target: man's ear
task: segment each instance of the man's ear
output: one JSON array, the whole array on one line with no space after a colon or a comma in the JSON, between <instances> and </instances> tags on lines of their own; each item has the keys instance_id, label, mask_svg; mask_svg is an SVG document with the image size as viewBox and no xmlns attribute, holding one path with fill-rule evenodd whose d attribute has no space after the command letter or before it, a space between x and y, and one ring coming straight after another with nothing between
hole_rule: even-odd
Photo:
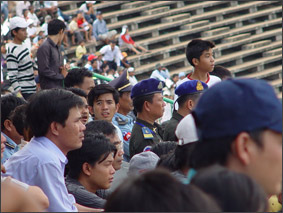
<instances>
[{"instance_id":1,"label":"man's ear","mask_svg":"<svg viewBox=\"0 0 283 213\"><path fill-rule=\"evenodd\" d=\"M62 125L57 122L53 121L50 125L50 130L52 134L58 136L59 135L59 131L61 127L62 129Z\"/></svg>"},{"instance_id":2,"label":"man's ear","mask_svg":"<svg viewBox=\"0 0 283 213\"><path fill-rule=\"evenodd\" d=\"M193 58L192 61L192 62L196 67L199 63L199 60L197 58Z\"/></svg>"},{"instance_id":3,"label":"man's ear","mask_svg":"<svg viewBox=\"0 0 283 213\"><path fill-rule=\"evenodd\" d=\"M241 163L242 164L246 166L246 165L250 164L252 156L255 150L257 145L255 143L251 138L249 134L245 132L242 132L237 136L232 144L231 151L232 149L232 153Z\"/></svg>"},{"instance_id":4,"label":"man's ear","mask_svg":"<svg viewBox=\"0 0 283 213\"><path fill-rule=\"evenodd\" d=\"M82 166L82 171L85 175L90 176L91 174L91 165L90 165L86 162L84 162Z\"/></svg>"},{"instance_id":5,"label":"man's ear","mask_svg":"<svg viewBox=\"0 0 283 213\"><path fill-rule=\"evenodd\" d=\"M187 107L191 112L193 109L194 105L194 101L190 99L187 101Z\"/></svg>"},{"instance_id":6,"label":"man's ear","mask_svg":"<svg viewBox=\"0 0 283 213\"><path fill-rule=\"evenodd\" d=\"M91 115L94 115L94 111L92 106L88 106L89 111Z\"/></svg>"},{"instance_id":7,"label":"man's ear","mask_svg":"<svg viewBox=\"0 0 283 213\"><path fill-rule=\"evenodd\" d=\"M13 124L11 123L13 122L8 119L7 118L4 122L4 126L7 131L11 132L12 130L12 126Z\"/></svg>"},{"instance_id":8,"label":"man's ear","mask_svg":"<svg viewBox=\"0 0 283 213\"><path fill-rule=\"evenodd\" d=\"M143 109L148 112L150 112L150 102L146 101L145 101L143 105Z\"/></svg>"}]
</instances>

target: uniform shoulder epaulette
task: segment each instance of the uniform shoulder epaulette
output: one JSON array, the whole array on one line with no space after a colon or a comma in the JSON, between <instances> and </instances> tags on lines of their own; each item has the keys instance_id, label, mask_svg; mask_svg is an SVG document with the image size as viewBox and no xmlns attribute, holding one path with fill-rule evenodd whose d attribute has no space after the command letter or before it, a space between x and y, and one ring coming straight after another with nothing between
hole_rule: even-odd
<instances>
[{"instance_id":1,"label":"uniform shoulder epaulette","mask_svg":"<svg viewBox=\"0 0 283 213\"><path fill-rule=\"evenodd\" d=\"M116 118L115 118L118 124L121 125L126 125L128 123L128 119L123 120L123 119L117 116Z\"/></svg>"},{"instance_id":2,"label":"uniform shoulder epaulette","mask_svg":"<svg viewBox=\"0 0 283 213\"><path fill-rule=\"evenodd\" d=\"M6 141L5 146L10 148L15 149L15 146L10 144L7 142Z\"/></svg>"},{"instance_id":3,"label":"uniform shoulder epaulette","mask_svg":"<svg viewBox=\"0 0 283 213\"><path fill-rule=\"evenodd\" d=\"M142 127L142 132L145 140L146 139L153 139L154 138L152 132L151 134L151 129L150 129L147 127Z\"/></svg>"}]
</instances>

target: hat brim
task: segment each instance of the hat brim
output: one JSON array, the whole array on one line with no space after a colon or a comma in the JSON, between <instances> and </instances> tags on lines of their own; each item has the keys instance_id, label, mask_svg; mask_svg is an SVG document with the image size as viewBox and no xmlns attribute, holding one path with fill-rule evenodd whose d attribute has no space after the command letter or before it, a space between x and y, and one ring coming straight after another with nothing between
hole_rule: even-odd
<instances>
[{"instance_id":1,"label":"hat brim","mask_svg":"<svg viewBox=\"0 0 283 213\"><path fill-rule=\"evenodd\" d=\"M119 91L122 92L131 92L131 91L133 87L132 85L131 85Z\"/></svg>"},{"instance_id":2,"label":"hat brim","mask_svg":"<svg viewBox=\"0 0 283 213\"><path fill-rule=\"evenodd\" d=\"M133 97L131 96L132 99L140 97L149 95L157 93L162 93L162 91L154 91L152 92L151 92L137 96Z\"/></svg>"}]
</instances>

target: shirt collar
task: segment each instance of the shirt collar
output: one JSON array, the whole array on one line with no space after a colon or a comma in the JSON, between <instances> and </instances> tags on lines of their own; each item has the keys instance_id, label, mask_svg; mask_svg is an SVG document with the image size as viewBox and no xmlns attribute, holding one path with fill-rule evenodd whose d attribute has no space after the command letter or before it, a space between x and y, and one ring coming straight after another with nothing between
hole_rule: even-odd
<instances>
[{"instance_id":1,"label":"shirt collar","mask_svg":"<svg viewBox=\"0 0 283 213\"><path fill-rule=\"evenodd\" d=\"M5 133L1 132L2 135L6 138L6 142L11 145L15 147L16 148L18 146L12 139L8 137Z\"/></svg>"},{"instance_id":2,"label":"shirt collar","mask_svg":"<svg viewBox=\"0 0 283 213\"><path fill-rule=\"evenodd\" d=\"M43 143L45 147L46 147L50 150L56 153L56 154L61 162L66 165L68 161L66 157L63 153L51 140L46 137L35 137L34 139L40 143Z\"/></svg>"},{"instance_id":3,"label":"shirt collar","mask_svg":"<svg viewBox=\"0 0 283 213\"><path fill-rule=\"evenodd\" d=\"M57 47L58 47L53 41L53 40L48 37L47 36L47 40L52 46Z\"/></svg>"}]
</instances>

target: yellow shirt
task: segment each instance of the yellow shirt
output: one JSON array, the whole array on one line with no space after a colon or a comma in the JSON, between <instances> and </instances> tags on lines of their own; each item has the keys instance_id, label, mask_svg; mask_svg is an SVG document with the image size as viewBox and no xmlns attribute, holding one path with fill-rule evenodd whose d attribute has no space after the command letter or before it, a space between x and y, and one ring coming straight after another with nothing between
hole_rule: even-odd
<instances>
[{"instance_id":1,"label":"yellow shirt","mask_svg":"<svg viewBox=\"0 0 283 213\"><path fill-rule=\"evenodd\" d=\"M270 197L268 201L269 205L269 212L277 212L282 210L282 206L278 201L278 199L276 195L274 195Z\"/></svg>"},{"instance_id":2,"label":"yellow shirt","mask_svg":"<svg viewBox=\"0 0 283 213\"><path fill-rule=\"evenodd\" d=\"M79 59L81 59L83 55L87 53L86 47L84 46L79 45L76 49L76 57Z\"/></svg>"}]
</instances>

